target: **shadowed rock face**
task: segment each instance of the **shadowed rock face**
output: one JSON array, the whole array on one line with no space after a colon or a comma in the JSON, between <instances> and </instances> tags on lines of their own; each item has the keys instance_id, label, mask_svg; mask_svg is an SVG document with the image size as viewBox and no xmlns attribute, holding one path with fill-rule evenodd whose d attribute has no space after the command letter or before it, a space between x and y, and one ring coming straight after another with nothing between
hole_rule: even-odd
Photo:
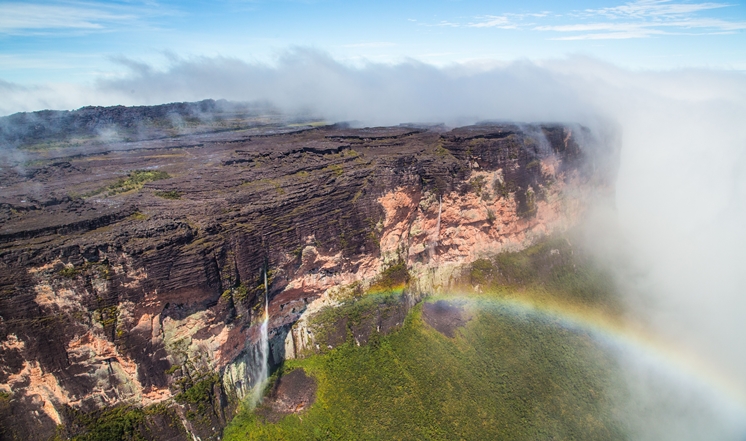
<instances>
[{"instance_id":1,"label":"shadowed rock face","mask_svg":"<svg viewBox=\"0 0 746 441\"><path fill-rule=\"evenodd\" d=\"M454 338L456 329L463 327L471 318L469 314L465 311L463 306L456 303L443 300L433 302L424 302L422 310L422 317L424 322L442 334L450 338Z\"/></svg>"},{"instance_id":2,"label":"shadowed rock face","mask_svg":"<svg viewBox=\"0 0 746 441\"><path fill-rule=\"evenodd\" d=\"M18 161L0 166L0 401L0 438L43 439L55 433L57 424L69 424L71 411L87 412L121 403L140 407L165 402L174 412L149 419L149 428L178 417L186 432L208 440L217 435L253 382L251 366L263 301L261 273L266 264L270 271L270 363L276 365L286 357L300 356L312 345L299 318L331 302L330 292L354 282L368 283L390 263L403 260L415 276L409 289L421 292L448 286L448 275L433 269L474 261L481 252L520 248L536 236L567 225L583 209L580 196L593 180L592 170L582 166L583 150L576 135L583 129L558 126L486 125L455 129L398 127L355 129L342 126L300 127L276 126L109 144L93 141L62 149L11 152Z\"/></svg>"},{"instance_id":3,"label":"shadowed rock face","mask_svg":"<svg viewBox=\"0 0 746 441\"><path fill-rule=\"evenodd\" d=\"M268 422L277 422L284 416L293 413L299 413L308 408L315 400L315 396L317 385L315 380L307 375L303 369L296 369L286 374L282 375L276 382L272 390L260 407L255 411Z\"/></svg>"}]
</instances>

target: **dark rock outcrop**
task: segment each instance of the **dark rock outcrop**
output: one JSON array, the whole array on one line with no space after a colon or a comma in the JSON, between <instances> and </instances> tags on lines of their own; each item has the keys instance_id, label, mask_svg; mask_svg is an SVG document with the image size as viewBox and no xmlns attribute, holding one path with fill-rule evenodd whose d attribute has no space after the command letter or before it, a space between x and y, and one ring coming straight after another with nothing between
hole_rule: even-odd
<instances>
[{"instance_id":1,"label":"dark rock outcrop","mask_svg":"<svg viewBox=\"0 0 746 441\"><path fill-rule=\"evenodd\" d=\"M465 311L463 306L456 303L443 300L439 300L435 302L424 302L422 309L422 317L424 322L442 334L450 338L454 338L456 330L464 326L471 318L469 313Z\"/></svg>"},{"instance_id":2,"label":"dark rock outcrop","mask_svg":"<svg viewBox=\"0 0 746 441\"><path fill-rule=\"evenodd\" d=\"M283 416L294 413L299 413L308 408L315 400L315 394L317 387L316 382L313 378L308 376L303 369L296 369L280 376L274 385L268 396L256 411L265 421L272 422L278 422Z\"/></svg>"}]
</instances>

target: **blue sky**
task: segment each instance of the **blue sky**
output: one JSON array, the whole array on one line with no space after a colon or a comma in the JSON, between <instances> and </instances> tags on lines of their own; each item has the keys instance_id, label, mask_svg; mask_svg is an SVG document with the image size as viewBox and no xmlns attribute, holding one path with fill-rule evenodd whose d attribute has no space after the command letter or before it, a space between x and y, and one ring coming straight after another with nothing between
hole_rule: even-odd
<instances>
[{"instance_id":1,"label":"blue sky","mask_svg":"<svg viewBox=\"0 0 746 441\"><path fill-rule=\"evenodd\" d=\"M284 1L260 0L184 1L123 0L119 1L0 1L0 81L22 85L58 82L83 83L120 76L142 63L155 68L167 66L175 60L222 56L249 62L272 62L289 47L302 46L324 51L337 60L354 65L369 62L397 63L409 58L437 65L480 60L553 59L575 54L590 56L623 67L635 69L662 69L693 67L746 70L746 9L743 4L724 1L641 0L629 2L545 1L508 2L492 1L340 1L334 0Z\"/></svg>"}]
</instances>

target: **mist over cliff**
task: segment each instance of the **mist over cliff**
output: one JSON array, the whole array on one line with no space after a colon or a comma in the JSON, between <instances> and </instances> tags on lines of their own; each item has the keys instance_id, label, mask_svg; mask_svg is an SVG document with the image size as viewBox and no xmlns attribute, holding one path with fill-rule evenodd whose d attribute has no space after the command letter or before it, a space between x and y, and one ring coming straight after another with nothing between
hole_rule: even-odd
<instances>
[{"instance_id":1,"label":"mist over cliff","mask_svg":"<svg viewBox=\"0 0 746 441\"><path fill-rule=\"evenodd\" d=\"M297 49L285 53L272 65L221 58L176 59L164 70L124 59L125 72L117 79L103 79L90 86L54 85L31 87L0 83L5 98L0 107L1 113L46 108L70 108L92 104L151 104L212 98L270 102L288 114L313 113L332 121L354 121L361 126L440 121L452 126L484 120L575 122L600 132L622 137L616 175L614 206L600 207L586 236L601 257L613 264L633 317L654 328L662 339L705 364L711 375L729 386L738 400L746 396L746 352L744 348L746 301L746 230L746 83L743 72L685 69L661 72L632 71L584 57L542 61L485 62L436 67L411 60L396 64L368 64L354 68L313 50ZM687 422L670 417L673 424Z\"/></svg>"}]
</instances>

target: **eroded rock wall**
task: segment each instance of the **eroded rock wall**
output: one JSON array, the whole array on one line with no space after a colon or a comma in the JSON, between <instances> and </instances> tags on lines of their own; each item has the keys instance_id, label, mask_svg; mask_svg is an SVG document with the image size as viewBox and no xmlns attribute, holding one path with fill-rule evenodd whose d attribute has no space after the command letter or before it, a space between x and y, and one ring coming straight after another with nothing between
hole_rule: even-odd
<instances>
[{"instance_id":1,"label":"eroded rock wall","mask_svg":"<svg viewBox=\"0 0 746 441\"><path fill-rule=\"evenodd\" d=\"M153 437L172 432L176 423L183 438L214 439L253 385L263 301L262 270L270 269L270 364L314 351L314 338L307 325L310 316L327 306L338 304L349 290L365 290L386 267L403 262L413 276L408 291L411 298L447 288L454 269L487 253L524 247L537 236L572 224L582 212L586 196L598 188L592 169L583 166L583 149L574 133L583 129L558 126L487 125L445 131L442 127L415 129L404 127L360 129L332 126L312 129L248 131L119 144L102 153L100 145L36 153L32 167L15 164L0 171L0 331L0 438L44 439L56 434L57 426L76 427L76 415L119 406L152 407L143 424ZM407 310L394 308L370 322L377 332L399 326ZM137 170L162 170L157 180L134 183ZM370 332L359 331L363 344Z\"/></svg>"}]
</instances>

